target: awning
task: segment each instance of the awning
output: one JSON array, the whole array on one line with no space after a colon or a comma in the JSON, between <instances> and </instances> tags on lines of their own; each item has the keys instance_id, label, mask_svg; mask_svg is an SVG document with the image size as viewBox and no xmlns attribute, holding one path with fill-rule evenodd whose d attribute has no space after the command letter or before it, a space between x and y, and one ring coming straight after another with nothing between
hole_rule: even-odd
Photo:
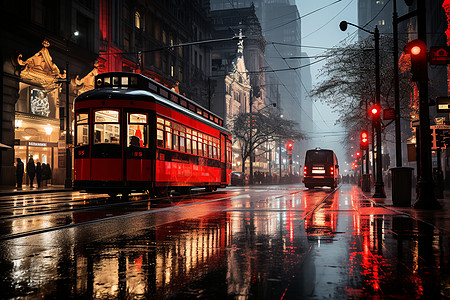
<instances>
[{"instance_id":1,"label":"awning","mask_svg":"<svg viewBox=\"0 0 450 300\"><path fill-rule=\"evenodd\" d=\"M11 149L12 147L9 146L4 144L0 143L0 149L3 150Z\"/></svg>"}]
</instances>

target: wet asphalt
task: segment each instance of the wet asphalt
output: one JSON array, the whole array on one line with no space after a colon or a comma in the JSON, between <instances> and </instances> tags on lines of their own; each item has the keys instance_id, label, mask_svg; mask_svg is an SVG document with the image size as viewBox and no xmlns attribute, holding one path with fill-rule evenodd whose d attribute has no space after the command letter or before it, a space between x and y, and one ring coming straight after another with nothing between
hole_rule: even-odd
<instances>
[{"instance_id":1,"label":"wet asphalt","mask_svg":"<svg viewBox=\"0 0 450 300\"><path fill-rule=\"evenodd\" d=\"M441 299L450 298L449 242L450 222L448 197L439 201L444 205L442 210L419 210L393 207L389 193L387 199L372 199L370 193L363 194L356 185L344 184L336 190L305 190L303 185L275 186L232 187L199 203L195 201L176 202L126 215L113 215L105 221L86 224L0 241L0 290L4 299L224 299ZM54 215L37 219L19 219L2 223L2 233L13 231L15 227L42 226L55 222ZM72 212L72 220L84 220L85 212ZM0 201L13 197L4 195Z\"/></svg>"}]
</instances>

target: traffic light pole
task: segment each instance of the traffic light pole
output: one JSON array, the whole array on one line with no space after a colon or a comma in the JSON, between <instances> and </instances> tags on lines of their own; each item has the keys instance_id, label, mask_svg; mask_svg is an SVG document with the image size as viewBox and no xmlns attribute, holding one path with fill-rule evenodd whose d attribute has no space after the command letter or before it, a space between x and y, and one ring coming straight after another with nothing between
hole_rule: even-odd
<instances>
[{"instance_id":1,"label":"traffic light pole","mask_svg":"<svg viewBox=\"0 0 450 300\"><path fill-rule=\"evenodd\" d=\"M395 135L396 157L396 167L402 167L402 158L401 143L400 112L399 79L398 56L398 16L396 6L396 0L393 0L393 44L394 72L394 99L395 121Z\"/></svg>"},{"instance_id":2,"label":"traffic light pole","mask_svg":"<svg viewBox=\"0 0 450 300\"><path fill-rule=\"evenodd\" d=\"M428 64L426 60L420 63L420 75L418 79L419 97L419 117L420 123L419 127L420 131L420 154L421 174L418 183L418 198L414 205L414 208L425 209L436 209L442 207L435 197L434 190L434 184L432 176L431 143L430 121L429 116L428 93ZM417 16L418 38L420 40L426 44L426 19L425 8L426 10L425 0L417 0Z\"/></svg>"},{"instance_id":3,"label":"traffic light pole","mask_svg":"<svg viewBox=\"0 0 450 300\"><path fill-rule=\"evenodd\" d=\"M376 154L376 174L375 191L373 197L376 198L386 198L384 187L382 170L381 137L381 115L376 121ZM375 58L376 80L376 105L380 107L380 74L379 51L379 31L376 25L374 34L375 42Z\"/></svg>"}]
</instances>

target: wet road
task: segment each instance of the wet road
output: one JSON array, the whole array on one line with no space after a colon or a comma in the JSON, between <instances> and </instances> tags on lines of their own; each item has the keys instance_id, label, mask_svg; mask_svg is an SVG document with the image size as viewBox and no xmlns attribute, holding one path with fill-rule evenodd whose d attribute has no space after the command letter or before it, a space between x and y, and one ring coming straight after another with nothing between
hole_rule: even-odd
<instances>
[{"instance_id":1,"label":"wet road","mask_svg":"<svg viewBox=\"0 0 450 300\"><path fill-rule=\"evenodd\" d=\"M143 201L131 199L127 207L121 204L93 209L80 209L79 195L72 196L62 195L48 196L46 210L53 213L42 213L32 217L19 217L21 209L27 215L32 207L15 199L0 199L0 225L3 238L0 242L0 287L2 298L109 299L184 299L188 298L217 299L320 299L411 298L438 299L450 295L449 246L448 234L439 232L435 227L382 207L374 207L355 186L344 185L334 192L327 190L305 190L302 185L277 187L227 188L218 193L196 195L175 201ZM54 209L65 201L75 201L76 210L64 208L63 212ZM97 206L102 200L92 200L89 194L83 201L94 201ZM14 232L26 232L30 230L31 234L12 236ZM39 232L39 228L53 228Z\"/></svg>"}]
</instances>

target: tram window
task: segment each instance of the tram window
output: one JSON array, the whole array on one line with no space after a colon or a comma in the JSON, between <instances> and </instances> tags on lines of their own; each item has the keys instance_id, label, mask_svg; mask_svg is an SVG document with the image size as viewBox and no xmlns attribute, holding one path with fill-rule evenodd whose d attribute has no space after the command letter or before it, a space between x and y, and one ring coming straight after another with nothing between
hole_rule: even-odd
<instances>
[{"instance_id":1,"label":"tram window","mask_svg":"<svg viewBox=\"0 0 450 300\"><path fill-rule=\"evenodd\" d=\"M192 143L192 154L196 155L198 154L197 149L197 141L193 140Z\"/></svg>"},{"instance_id":2,"label":"tram window","mask_svg":"<svg viewBox=\"0 0 450 300\"><path fill-rule=\"evenodd\" d=\"M148 148L147 133L147 114L128 113L128 137L127 147L131 146L138 147Z\"/></svg>"},{"instance_id":3,"label":"tram window","mask_svg":"<svg viewBox=\"0 0 450 300\"><path fill-rule=\"evenodd\" d=\"M157 130L157 147L159 147L163 148L164 146L164 134L162 130L158 129Z\"/></svg>"},{"instance_id":4,"label":"tram window","mask_svg":"<svg viewBox=\"0 0 450 300\"><path fill-rule=\"evenodd\" d=\"M195 105L194 105L190 103L188 105L189 110L194 111L195 113L196 109Z\"/></svg>"},{"instance_id":5,"label":"tram window","mask_svg":"<svg viewBox=\"0 0 450 300\"><path fill-rule=\"evenodd\" d=\"M170 94L170 97L171 101L172 101L176 103L178 103L178 96L177 96L174 94Z\"/></svg>"},{"instance_id":6,"label":"tram window","mask_svg":"<svg viewBox=\"0 0 450 300\"><path fill-rule=\"evenodd\" d=\"M202 115L202 111L201 108L197 107L196 110L196 112L200 115Z\"/></svg>"},{"instance_id":7,"label":"tram window","mask_svg":"<svg viewBox=\"0 0 450 300\"><path fill-rule=\"evenodd\" d=\"M218 158L217 155L217 148L215 147L213 147L213 158L217 159Z\"/></svg>"},{"instance_id":8,"label":"tram window","mask_svg":"<svg viewBox=\"0 0 450 300\"><path fill-rule=\"evenodd\" d=\"M172 136L173 151L174 150L178 151L179 149L179 144L178 137L179 139L178 135L174 134Z\"/></svg>"},{"instance_id":9,"label":"tram window","mask_svg":"<svg viewBox=\"0 0 450 300\"><path fill-rule=\"evenodd\" d=\"M214 158L213 153L213 149L212 145L208 145L208 153L210 158Z\"/></svg>"},{"instance_id":10,"label":"tram window","mask_svg":"<svg viewBox=\"0 0 450 300\"><path fill-rule=\"evenodd\" d=\"M94 143L109 143L120 144L120 131L119 116L119 112L114 110L102 110L100 111L95 111L94 116L94 122L95 120L94 129Z\"/></svg>"},{"instance_id":11,"label":"tram window","mask_svg":"<svg viewBox=\"0 0 450 300\"><path fill-rule=\"evenodd\" d=\"M148 88L152 91L157 92L157 86L154 84L150 82L148 82Z\"/></svg>"},{"instance_id":12,"label":"tram window","mask_svg":"<svg viewBox=\"0 0 450 300\"><path fill-rule=\"evenodd\" d=\"M166 132L165 148L170 149L172 149L172 136L171 132Z\"/></svg>"},{"instance_id":13,"label":"tram window","mask_svg":"<svg viewBox=\"0 0 450 300\"><path fill-rule=\"evenodd\" d=\"M208 151L208 145L207 144L203 144L203 151L204 155L203 153L204 156L209 156Z\"/></svg>"},{"instance_id":14,"label":"tram window","mask_svg":"<svg viewBox=\"0 0 450 300\"><path fill-rule=\"evenodd\" d=\"M121 77L121 85L124 86L128 86L128 77Z\"/></svg>"},{"instance_id":15,"label":"tram window","mask_svg":"<svg viewBox=\"0 0 450 300\"><path fill-rule=\"evenodd\" d=\"M209 115L207 111L203 111L203 117L207 118L208 120L209 116Z\"/></svg>"},{"instance_id":16,"label":"tram window","mask_svg":"<svg viewBox=\"0 0 450 300\"><path fill-rule=\"evenodd\" d=\"M118 87L119 85L119 77L112 77L112 86L114 87Z\"/></svg>"},{"instance_id":17,"label":"tram window","mask_svg":"<svg viewBox=\"0 0 450 300\"><path fill-rule=\"evenodd\" d=\"M169 95L167 91L162 88L160 88L159 94L165 98L168 99L169 97Z\"/></svg>"},{"instance_id":18,"label":"tram window","mask_svg":"<svg viewBox=\"0 0 450 300\"><path fill-rule=\"evenodd\" d=\"M131 78L130 76L130 81L129 85L134 87L137 86L138 86L138 78L134 76L132 76Z\"/></svg>"},{"instance_id":19,"label":"tram window","mask_svg":"<svg viewBox=\"0 0 450 300\"><path fill-rule=\"evenodd\" d=\"M185 152L185 137L181 136L179 138L180 146L180 150L181 152Z\"/></svg>"},{"instance_id":20,"label":"tram window","mask_svg":"<svg viewBox=\"0 0 450 300\"><path fill-rule=\"evenodd\" d=\"M187 153L191 153L191 140L188 136L186 139L186 151Z\"/></svg>"},{"instance_id":21,"label":"tram window","mask_svg":"<svg viewBox=\"0 0 450 300\"><path fill-rule=\"evenodd\" d=\"M187 101L183 99L180 100L180 105L184 107L188 107Z\"/></svg>"},{"instance_id":22,"label":"tram window","mask_svg":"<svg viewBox=\"0 0 450 300\"><path fill-rule=\"evenodd\" d=\"M77 123L76 130L76 146L86 145L89 144L89 129L88 114L86 113L78 113L76 117L76 125Z\"/></svg>"},{"instance_id":23,"label":"tram window","mask_svg":"<svg viewBox=\"0 0 450 300\"><path fill-rule=\"evenodd\" d=\"M110 77L105 77L104 80L104 86L108 86L107 87L111 86L111 82L110 79L111 81Z\"/></svg>"}]
</instances>

